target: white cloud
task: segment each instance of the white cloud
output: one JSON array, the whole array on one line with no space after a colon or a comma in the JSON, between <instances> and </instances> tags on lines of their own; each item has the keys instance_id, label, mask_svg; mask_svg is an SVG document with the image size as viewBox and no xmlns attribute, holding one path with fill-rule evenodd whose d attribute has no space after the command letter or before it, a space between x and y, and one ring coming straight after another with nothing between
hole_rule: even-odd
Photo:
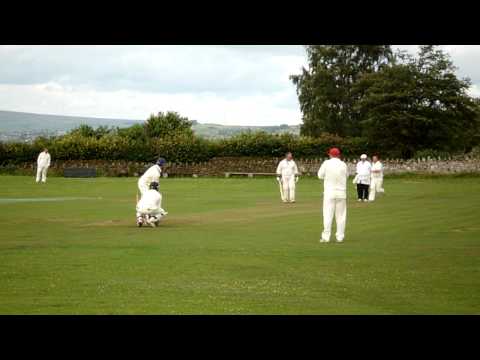
<instances>
[{"instance_id":1,"label":"white cloud","mask_svg":"<svg viewBox=\"0 0 480 360\"><path fill-rule=\"evenodd\" d=\"M204 122L228 124L258 125L299 124L301 117L295 93L288 91L281 91L268 94L242 95L232 98L223 97L211 92L170 94L166 93L150 93L126 90L108 91L100 91L89 89L66 89L59 83L47 83L35 85L8 85L0 84L0 104L10 104L8 110L51 114L141 120L146 119L150 114L160 111L176 111L187 117Z\"/></svg>"}]
</instances>

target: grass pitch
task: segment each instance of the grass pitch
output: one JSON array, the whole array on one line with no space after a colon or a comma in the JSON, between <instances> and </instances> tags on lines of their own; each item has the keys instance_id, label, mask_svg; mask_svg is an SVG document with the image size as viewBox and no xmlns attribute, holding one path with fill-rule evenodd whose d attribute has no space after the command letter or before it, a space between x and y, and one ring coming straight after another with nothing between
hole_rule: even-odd
<instances>
[{"instance_id":1,"label":"grass pitch","mask_svg":"<svg viewBox=\"0 0 480 360\"><path fill-rule=\"evenodd\" d=\"M0 176L0 314L480 314L480 178L394 178L385 180L386 195L371 204L357 203L350 180L346 236L344 244L319 244L322 228L321 205L322 183L315 179L302 178L297 185L297 204L281 204L276 179L163 179L160 186L164 197L163 206L169 213L158 228L135 228L135 178L66 179L49 177L47 185L36 185L32 177Z\"/></svg>"}]
</instances>

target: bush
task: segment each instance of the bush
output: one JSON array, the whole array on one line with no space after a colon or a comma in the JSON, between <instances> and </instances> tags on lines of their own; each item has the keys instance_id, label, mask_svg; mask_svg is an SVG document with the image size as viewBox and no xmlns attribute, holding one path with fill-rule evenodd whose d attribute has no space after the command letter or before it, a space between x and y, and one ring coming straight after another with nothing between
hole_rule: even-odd
<instances>
[{"instance_id":1,"label":"bush","mask_svg":"<svg viewBox=\"0 0 480 360\"><path fill-rule=\"evenodd\" d=\"M56 138L39 138L30 144L24 143L0 143L0 165L34 162L42 148L47 147L52 155L52 160L120 160L144 162L151 162L162 156L169 162L183 163L188 162L203 162L215 157L251 157L264 158L281 157L288 151L293 152L295 157L300 158L326 157L327 150L333 146L340 148L344 157L355 157L364 152L370 154L377 153L382 157L398 158L399 154L392 150L379 149L362 138L343 138L325 133L316 138L287 134L276 135L263 132L248 132L240 134L228 139L214 140L209 140L185 134L180 134L163 138L148 138L141 136L127 136L115 132L111 132L99 137L86 137L75 133ZM416 152L415 157L445 157L449 154L432 150L424 150Z\"/></svg>"},{"instance_id":2,"label":"bush","mask_svg":"<svg viewBox=\"0 0 480 360\"><path fill-rule=\"evenodd\" d=\"M220 140L218 144L219 150L218 156L240 156L263 157L282 157L286 152L290 151L294 153L294 156L306 158L313 157L325 156L329 148L335 146L340 148L344 156L355 156L360 153L366 151L366 143L364 139L358 138L346 139L333 135L325 133L318 137L305 137L289 134L274 135L263 132L252 132L240 134L229 139Z\"/></svg>"}]
</instances>

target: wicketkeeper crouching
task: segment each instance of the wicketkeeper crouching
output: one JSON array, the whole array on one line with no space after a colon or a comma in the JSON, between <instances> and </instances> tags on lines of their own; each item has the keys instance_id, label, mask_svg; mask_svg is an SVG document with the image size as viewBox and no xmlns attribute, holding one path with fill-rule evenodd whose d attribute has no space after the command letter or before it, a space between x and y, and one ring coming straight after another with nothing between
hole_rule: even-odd
<instances>
[{"instance_id":1,"label":"wicketkeeper crouching","mask_svg":"<svg viewBox=\"0 0 480 360\"><path fill-rule=\"evenodd\" d=\"M162 196L158 191L158 183L153 181L150 185L150 189L144 192L140 200L137 204L136 209L137 222L137 226L140 227L144 224L148 224L152 227L156 227L159 223L162 217L168 214L161 206Z\"/></svg>"}]
</instances>

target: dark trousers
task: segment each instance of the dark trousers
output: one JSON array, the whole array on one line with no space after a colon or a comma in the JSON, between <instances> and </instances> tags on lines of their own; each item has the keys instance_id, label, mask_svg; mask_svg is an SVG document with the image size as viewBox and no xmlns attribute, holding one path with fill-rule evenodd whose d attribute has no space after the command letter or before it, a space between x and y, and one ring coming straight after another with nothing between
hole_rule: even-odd
<instances>
[{"instance_id":1,"label":"dark trousers","mask_svg":"<svg viewBox=\"0 0 480 360\"><path fill-rule=\"evenodd\" d=\"M357 189L358 199L368 199L369 191L369 186L371 185L365 184L357 184Z\"/></svg>"}]
</instances>

